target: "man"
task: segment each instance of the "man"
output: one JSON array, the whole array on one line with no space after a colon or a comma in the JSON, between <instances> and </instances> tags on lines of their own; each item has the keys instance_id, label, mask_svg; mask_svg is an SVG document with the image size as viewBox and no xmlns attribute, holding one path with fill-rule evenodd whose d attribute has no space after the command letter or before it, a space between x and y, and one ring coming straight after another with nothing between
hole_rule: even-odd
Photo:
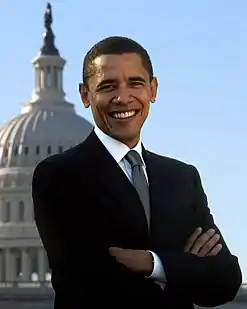
<instances>
[{"instance_id":1,"label":"man","mask_svg":"<svg viewBox=\"0 0 247 309\"><path fill-rule=\"evenodd\" d=\"M49 157L36 167L33 178L33 197L36 223L47 254L52 272L52 283L55 293L55 308L91 308L95 305L112 307L125 306L140 306L155 308L177 308L190 309L195 304L208 307L216 306L230 301L234 298L241 284L241 273L237 258L231 254L214 222L207 205L206 197L196 168L173 159L157 155L146 150L141 143L140 132L149 112L150 104L155 102L158 83L153 74L152 64L146 50L133 40L122 37L109 37L96 44L85 56L83 68L83 82L79 88L84 107L91 108L96 127L86 140L77 146L63 153Z\"/></svg>"}]
</instances>

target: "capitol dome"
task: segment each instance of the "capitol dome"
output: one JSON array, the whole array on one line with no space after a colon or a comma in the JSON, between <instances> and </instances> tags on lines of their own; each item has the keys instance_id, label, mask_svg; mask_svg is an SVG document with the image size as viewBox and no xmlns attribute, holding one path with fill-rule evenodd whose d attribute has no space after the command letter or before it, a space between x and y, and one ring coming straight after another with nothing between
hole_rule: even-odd
<instances>
[{"instance_id":1,"label":"capitol dome","mask_svg":"<svg viewBox=\"0 0 247 309\"><path fill-rule=\"evenodd\" d=\"M45 282L50 280L50 273L46 253L41 242L34 220L31 192L31 182L34 169L39 162L48 156L62 152L82 142L92 130L92 124L77 114L73 104L66 101L63 89L63 70L66 62L61 56L54 42L54 35L51 27L52 19L51 5L48 3L44 17L45 23L44 43L38 55L33 61L35 76L35 86L30 100L21 107L20 115L9 121L0 129L0 284L24 284L34 281Z\"/></svg>"},{"instance_id":2,"label":"capitol dome","mask_svg":"<svg viewBox=\"0 0 247 309\"><path fill-rule=\"evenodd\" d=\"M0 168L24 166L35 166L40 160L49 155L61 152L79 143L86 138L86 137L92 129L92 125L83 118L78 115L72 110L40 106L30 111L20 115L11 120L0 129Z\"/></svg>"}]
</instances>

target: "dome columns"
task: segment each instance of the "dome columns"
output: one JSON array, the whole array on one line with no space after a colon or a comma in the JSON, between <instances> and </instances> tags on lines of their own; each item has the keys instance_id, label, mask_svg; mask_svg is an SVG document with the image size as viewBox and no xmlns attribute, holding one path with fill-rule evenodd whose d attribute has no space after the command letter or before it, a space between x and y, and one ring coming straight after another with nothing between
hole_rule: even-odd
<instances>
[{"instance_id":1,"label":"dome columns","mask_svg":"<svg viewBox=\"0 0 247 309\"><path fill-rule=\"evenodd\" d=\"M30 103L38 101L43 102L65 102L65 94L63 90L63 69L66 62L64 59L58 56L50 55L45 56L39 56L33 60L33 64L35 72L35 85Z\"/></svg>"},{"instance_id":2,"label":"dome columns","mask_svg":"<svg viewBox=\"0 0 247 309\"><path fill-rule=\"evenodd\" d=\"M5 248L0 251L0 282L6 282L10 283L21 282L31 282L33 273L36 273L38 282L46 282L46 274L49 273L47 257L45 252L43 248L20 248L16 249L10 248Z\"/></svg>"}]
</instances>

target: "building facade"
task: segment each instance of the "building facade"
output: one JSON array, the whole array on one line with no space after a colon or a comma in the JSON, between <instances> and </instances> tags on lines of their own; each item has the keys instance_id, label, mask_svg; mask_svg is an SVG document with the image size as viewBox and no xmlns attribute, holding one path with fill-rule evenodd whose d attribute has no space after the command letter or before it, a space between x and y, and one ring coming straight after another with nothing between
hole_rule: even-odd
<instances>
[{"instance_id":1,"label":"building facade","mask_svg":"<svg viewBox=\"0 0 247 309\"><path fill-rule=\"evenodd\" d=\"M43 45L37 57L32 61L35 74L35 85L30 100L22 106L20 113L17 117L13 118L0 128L0 282L23 282L38 281L42 282L50 280L50 274L46 255L42 246L34 221L31 193L31 181L34 168L41 160L50 155L61 152L83 141L92 130L92 126L88 121L76 114L73 104L66 101L63 85L63 70L66 62L61 56L55 45L53 32L51 27L52 17L51 6L48 5L45 14L45 29Z\"/></svg>"}]
</instances>

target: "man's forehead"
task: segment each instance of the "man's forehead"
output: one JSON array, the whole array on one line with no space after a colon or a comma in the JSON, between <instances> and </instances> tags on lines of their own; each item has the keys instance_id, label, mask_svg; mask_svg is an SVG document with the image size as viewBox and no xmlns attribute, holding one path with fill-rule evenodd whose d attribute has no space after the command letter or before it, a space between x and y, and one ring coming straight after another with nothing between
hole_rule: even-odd
<instances>
[{"instance_id":1,"label":"man's forehead","mask_svg":"<svg viewBox=\"0 0 247 309\"><path fill-rule=\"evenodd\" d=\"M95 68L100 69L113 69L117 67L125 66L132 65L130 66L142 67L142 62L140 56L134 53L124 53L126 54L103 55L96 57L93 61Z\"/></svg>"},{"instance_id":2,"label":"man's forehead","mask_svg":"<svg viewBox=\"0 0 247 309\"><path fill-rule=\"evenodd\" d=\"M145 75L146 71L142 64L141 58L136 54L123 54L119 55L103 55L98 57L94 59L93 64L94 70L94 74L98 75L107 75L112 73L121 72L121 71L129 74L132 75L132 74Z\"/></svg>"}]
</instances>

